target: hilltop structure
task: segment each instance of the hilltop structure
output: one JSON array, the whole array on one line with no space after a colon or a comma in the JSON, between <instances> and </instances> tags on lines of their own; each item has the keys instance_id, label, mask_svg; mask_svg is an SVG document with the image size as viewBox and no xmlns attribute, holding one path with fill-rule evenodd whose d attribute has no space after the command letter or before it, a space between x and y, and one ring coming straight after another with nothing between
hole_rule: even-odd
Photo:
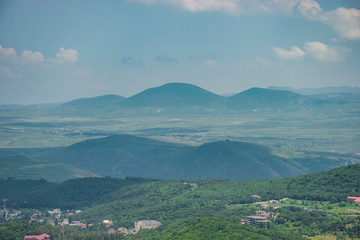
<instances>
[{"instance_id":1,"label":"hilltop structure","mask_svg":"<svg viewBox=\"0 0 360 240\"><path fill-rule=\"evenodd\" d=\"M268 222L269 222L265 217L259 216L248 216L247 219L247 224L248 224L255 227L260 228L267 228Z\"/></svg>"}]
</instances>

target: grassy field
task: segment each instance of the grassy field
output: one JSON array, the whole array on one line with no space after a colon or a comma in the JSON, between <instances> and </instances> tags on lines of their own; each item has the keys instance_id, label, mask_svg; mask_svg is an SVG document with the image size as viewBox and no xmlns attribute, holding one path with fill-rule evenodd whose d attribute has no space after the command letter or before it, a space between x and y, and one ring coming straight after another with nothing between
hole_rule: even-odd
<instances>
[{"instance_id":1,"label":"grassy field","mask_svg":"<svg viewBox=\"0 0 360 240\"><path fill-rule=\"evenodd\" d=\"M89 116L63 115L59 113L51 113L40 110L0 110L0 148L15 147L43 147L66 146L84 140L121 133L139 134L143 136L148 136L170 141L199 145L203 143L227 139L244 141L282 148L300 151L321 151L328 152L332 151L344 153L355 153L360 151L360 120L358 103L337 109L304 109L300 111L277 111L279 112L260 110L254 111L250 110L236 113L208 114L138 114L131 110L105 114L94 114Z\"/></svg>"}]
</instances>

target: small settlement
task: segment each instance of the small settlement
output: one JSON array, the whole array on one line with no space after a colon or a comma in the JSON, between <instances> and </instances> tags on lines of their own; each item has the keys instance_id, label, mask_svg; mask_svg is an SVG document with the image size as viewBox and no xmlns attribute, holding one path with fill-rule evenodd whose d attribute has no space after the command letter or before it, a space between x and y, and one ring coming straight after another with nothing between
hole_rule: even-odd
<instances>
[{"instance_id":1,"label":"small settlement","mask_svg":"<svg viewBox=\"0 0 360 240\"><path fill-rule=\"evenodd\" d=\"M272 219L276 220L280 213L274 213L268 209L276 210L282 206L275 206L279 203L290 199L286 198L278 200L258 201L261 200L261 196L257 195L252 195L253 203L264 210L255 211L254 215L247 216L246 219L241 219L241 224L247 224L259 228L268 228ZM54 209L54 210L43 212L36 210L30 214L30 221L45 222L55 225L59 224L63 226L72 226L82 228L92 227L95 224L86 224L77 220L71 220L74 215L81 213L81 210L67 210L64 215L60 209ZM106 229L106 233L121 233L125 235L132 234L136 234L143 229L150 229L160 227L161 222L154 220L139 220L134 222L134 229L129 230L125 227L114 228L112 220L103 220L102 223ZM24 217L21 211L14 209L9 210L4 203L3 209L0 209L0 214L4 215L6 220L9 221ZM50 236L45 233L40 235L33 235L25 236L23 240L50 240ZM347 200L352 202L357 205L360 204L360 197L348 196ZM232 206L239 207L245 205L243 204L235 204ZM303 211L307 211L306 207ZM270 204L273 205L271 208Z\"/></svg>"}]
</instances>

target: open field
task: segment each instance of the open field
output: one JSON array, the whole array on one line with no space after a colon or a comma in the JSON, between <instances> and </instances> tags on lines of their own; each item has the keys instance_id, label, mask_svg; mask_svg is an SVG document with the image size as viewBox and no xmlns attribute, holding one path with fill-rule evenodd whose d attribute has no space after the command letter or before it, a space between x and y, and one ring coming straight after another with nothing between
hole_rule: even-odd
<instances>
[{"instance_id":1,"label":"open field","mask_svg":"<svg viewBox=\"0 0 360 240\"><path fill-rule=\"evenodd\" d=\"M236 113L210 114L148 114L139 114L124 110L106 115L94 114L87 116L78 116L69 114L64 116L42 110L27 109L23 110L0 110L0 148L23 147L43 147L66 146L83 140L106 136L113 134L126 133L148 136L164 140L195 145L199 145L203 143L227 139L236 140L300 151L315 151L349 153L360 152L360 123L359 118L360 106L356 104L349 104L335 112L333 108L325 109L310 108L297 111L275 112L271 111L251 110Z\"/></svg>"}]
</instances>

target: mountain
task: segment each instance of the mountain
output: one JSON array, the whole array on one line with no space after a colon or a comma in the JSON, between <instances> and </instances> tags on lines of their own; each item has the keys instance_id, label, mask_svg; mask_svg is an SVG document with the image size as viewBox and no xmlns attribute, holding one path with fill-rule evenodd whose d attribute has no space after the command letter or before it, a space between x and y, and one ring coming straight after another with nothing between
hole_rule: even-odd
<instances>
[{"instance_id":1,"label":"mountain","mask_svg":"<svg viewBox=\"0 0 360 240\"><path fill-rule=\"evenodd\" d=\"M314 95L312 95L318 99L326 100L325 101L334 103L339 104L352 103L359 104L360 100L360 92L345 92L343 93L329 93Z\"/></svg>"},{"instance_id":2,"label":"mountain","mask_svg":"<svg viewBox=\"0 0 360 240\"><path fill-rule=\"evenodd\" d=\"M64 181L70 179L76 178L91 177L98 177L98 175L64 164L42 161L24 156L18 155L16 156L4 156L0 157L0 178L14 177L18 179L43 179L59 181Z\"/></svg>"},{"instance_id":3,"label":"mountain","mask_svg":"<svg viewBox=\"0 0 360 240\"><path fill-rule=\"evenodd\" d=\"M229 178L239 180L262 179L269 179L292 176L299 175L308 172L306 168L294 161L284 159L280 157L273 155L267 147L261 145L234 141L218 141L220 142L207 143L193 149L185 154L181 160L183 167L178 169L177 174L178 178L193 178L200 175L202 178L219 179L225 179ZM180 176L180 170L183 170L182 174Z\"/></svg>"},{"instance_id":4,"label":"mountain","mask_svg":"<svg viewBox=\"0 0 360 240\"><path fill-rule=\"evenodd\" d=\"M104 95L91 98L82 98L74 100L62 104L58 107L65 108L81 108L104 107L106 106L115 104L125 99L124 97L118 95L110 94L108 95Z\"/></svg>"},{"instance_id":5,"label":"mountain","mask_svg":"<svg viewBox=\"0 0 360 240\"><path fill-rule=\"evenodd\" d=\"M316 163L317 169L328 169L336 166L340 162L329 163L329 161L319 166L318 159L308 159L303 163L297 159L286 159L273 154L267 147L255 144L238 142L223 141L205 144L198 147L160 141L152 139L128 135L113 135L113 136L80 142L65 148L52 151L47 151L34 155L39 159L67 164L104 176L124 177L129 176L136 176L165 179L193 179L202 178L243 180L256 179L268 179L292 176L312 172L311 166Z\"/></svg>"},{"instance_id":6,"label":"mountain","mask_svg":"<svg viewBox=\"0 0 360 240\"><path fill-rule=\"evenodd\" d=\"M126 99L119 104L119 107L132 108L152 108L159 112L164 110L172 112L176 112L180 110L188 112L205 111L211 111L211 108L221 105L223 97L210 92L195 85L183 83L170 83L157 87L148 89L140 93Z\"/></svg>"},{"instance_id":7,"label":"mountain","mask_svg":"<svg viewBox=\"0 0 360 240\"><path fill-rule=\"evenodd\" d=\"M154 172L166 172L166 166L171 165L171 161L179 154L188 149L193 147L185 145L159 141L147 138L138 137L130 135L114 135L109 137L83 141L62 149L51 152L41 153L37 156L39 159L68 164L104 176L110 176L123 177L127 176L158 177ZM170 179L170 174L166 176Z\"/></svg>"},{"instance_id":8,"label":"mountain","mask_svg":"<svg viewBox=\"0 0 360 240\"><path fill-rule=\"evenodd\" d=\"M314 88L306 88L296 89L289 87L281 87L271 86L267 89L276 90L285 90L294 92L299 94L306 95L316 95L323 94L342 93L360 93L360 88L358 87L340 86L342 87L334 87Z\"/></svg>"},{"instance_id":9,"label":"mountain","mask_svg":"<svg viewBox=\"0 0 360 240\"><path fill-rule=\"evenodd\" d=\"M328 103L323 96L304 96L311 94L326 94L334 92L339 93L354 93L359 94L360 88L342 87L332 87L320 89L297 89L282 87L270 87L266 89L260 88L252 88L242 92L229 96L221 96L194 85L185 83L169 83L158 87L150 88L128 98L110 94L91 98L81 98L61 104L47 105L30 105L33 109L54 110L51 114L74 114L91 115L93 111L97 113L139 113L159 113L163 112L170 113L205 113L231 111L252 108L280 108L292 106L310 106ZM18 105L0 105L0 109L22 109L26 106Z\"/></svg>"},{"instance_id":10,"label":"mountain","mask_svg":"<svg viewBox=\"0 0 360 240\"><path fill-rule=\"evenodd\" d=\"M319 104L328 103L323 97L319 98L301 95L287 90L278 90L258 88L252 88L231 96L221 96L194 85L185 83L169 83L158 87L150 88L128 98L126 98L116 95L107 95L90 98L83 98L64 103L54 108L53 115L89 115L102 116L98 114L121 114L167 114L174 113L178 114L185 113L199 114L200 113L209 113L232 112L252 108L262 108L275 109L298 106L318 106Z\"/></svg>"},{"instance_id":11,"label":"mountain","mask_svg":"<svg viewBox=\"0 0 360 240\"><path fill-rule=\"evenodd\" d=\"M282 108L292 106L306 105L309 106L326 103L326 101L298 94L290 91L284 90L276 90L260 88L252 88L227 98L228 107L237 108Z\"/></svg>"}]
</instances>

